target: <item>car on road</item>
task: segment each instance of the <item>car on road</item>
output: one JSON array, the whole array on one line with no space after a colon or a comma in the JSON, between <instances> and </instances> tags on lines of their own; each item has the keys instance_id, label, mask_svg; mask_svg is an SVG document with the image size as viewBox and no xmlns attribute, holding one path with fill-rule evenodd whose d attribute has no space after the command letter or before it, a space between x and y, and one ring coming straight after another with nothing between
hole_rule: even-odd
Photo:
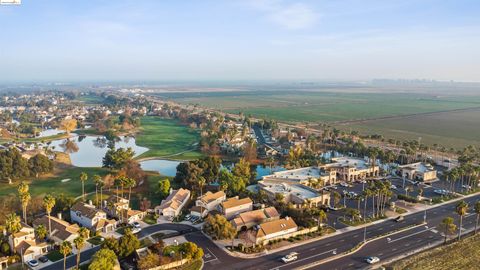
<instances>
[{"instance_id":1,"label":"car on road","mask_svg":"<svg viewBox=\"0 0 480 270\"><path fill-rule=\"evenodd\" d=\"M341 181L340 186L345 187L349 187L350 185L345 182L342 182Z\"/></svg>"},{"instance_id":2,"label":"car on road","mask_svg":"<svg viewBox=\"0 0 480 270\"><path fill-rule=\"evenodd\" d=\"M48 258L46 256L42 256L38 258L39 261L43 263L44 263L48 262Z\"/></svg>"},{"instance_id":3,"label":"car on road","mask_svg":"<svg viewBox=\"0 0 480 270\"><path fill-rule=\"evenodd\" d=\"M285 263L291 262L297 260L298 258L298 253L294 252L292 252L288 254L281 258L281 262L282 261Z\"/></svg>"},{"instance_id":4,"label":"car on road","mask_svg":"<svg viewBox=\"0 0 480 270\"><path fill-rule=\"evenodd\" d=\"M468 190L471 189L471 186L467 185L462 185L462 189L463 188Z\"/></svg>"},{"instance_id":5,"label":"car on road","mask_svg":"<svg viewBox=\"0 0 480 270\"><path fill-rule=\"evenodd\" d=\"M398 188L394 185L391 185L390 189L392 189L396 190Z\"/></svg>"},{"instance_id":6,"label":"car on road","mask_svg":"<svg viewBox=\"0 0 480 270\"><path fill-rule=\"evenodd\" d=\"M29 266L34 267L38 266L39 264L39 262L37 260L33 259L34 260L29 260L28 263Z\"/></svg>"},{"instance_id":7,"label":"car on road","mask_svg":"<svg viewBox=\"0 0 480 270\"><path fill-rule=\"evenodd\" d=\"M435 189L434 192L435 193L439 195L448 195L449 193L449 191L442 189Z\"/></svg>"},{"instance_id":8,"label":"car on road","mask_svg":"<svg viewBox=\"0 0 480 270\"><path fill-rule=\"evenodd\" d=\"M334 211L340 210L338 209L340 208L330 206L328 206L328 209Z\"/></svg>"},{"instance_id":9,"label":"car on road","mask_svg":"<svg viewBox=\"0 0 480 270\"><path fill-rule=\"evenodd\" d=\"M368 257L364 260L369 264L374 264L379 262L381 260L377 257L373 256L369 257Z\"/></svg>"},{"instance_id":10,"label":"car on road","mask_svg":"<svg viewBox=\"0 0 480 270\"><path fill-rule=\"evenodd\" d=\"M404 216L400 216L402 215L399 216L394 219L396 222L400 222L404 220Z\"/></svg>"}]
</instances>

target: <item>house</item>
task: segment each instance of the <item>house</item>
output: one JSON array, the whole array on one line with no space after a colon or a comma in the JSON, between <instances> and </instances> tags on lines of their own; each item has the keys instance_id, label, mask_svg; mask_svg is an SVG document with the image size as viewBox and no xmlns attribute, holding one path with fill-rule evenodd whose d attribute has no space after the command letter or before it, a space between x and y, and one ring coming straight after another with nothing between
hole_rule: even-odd
<instances>
[{"instance_id":1,"label":"house","mask_svg":"<svg viewBox=\"0 0 480 270\"><path fill-rule=\"evenodd\" d=\"M258 181L258 187L265 192L271 202L282 198L284 203L291 203L298 207L307 206L307 205L312 206L330 205L330 193L322 190L318 191L310 187L300 184L291 184L287 182L281 183L274 181L275 182L267 181Z\"/></svg>"},{"instance_id":2,"label":"house","mask_svg":"<svg viewBox=\"0 0 480 270\"><path fill-rule=\"evenodd\" d=\"M201 206L194 206L190 209L190 213L192 216L196 216L202 218L206 217L208 215L209 211L205 208Z\"/></svg>"},{"instance_id":3,"label":"house","mask_svg":"<svg viewBox=\"0 0 480 270\"><path fill-rule=\"evenodd\" d=\"M104 201L102 206L104 211L111 217L117 218L123 222L128 223L132 223L132 222L141 220L145 217L145 212L137 210L134 210L129 207L129 200L119 196L114 195L109 197L108 199Z\"/></svg>"},{"instance_id":4,"label":"house","mask_svg":"<svg viewBox=\"0 0 480 270\"><path fill-rule=\"evenodd\" d=\"M88 228L92 231L96 232L99 231L106 233L114 232L116 227L116 221L111 219L107 219L107 214L103 210L97 209L90 201L88 204L79 201L72 206L70 210L70 216L72 221L77 223L84 227Z\"/></svg>"},{"instance_id":5,"label":"house","mask_svg":"<svg viewBox=\"0 0 480 270\"><path fill-rule=\"evenodd\" d=\"M228 220L243 212L251 211L253 208L253 202L250 198L246 198L240 199L236 196L228 199L221 204L222 213Z\"/></svg>"},{"instance_id":6,"label":"house","mask_svg":"<svg viewBox=\"0 0 480 270\"><path fill-rule=\"evenodd\" d=\"M9 244L11 249L16 251L18 255L22 253L24 261L31 260L40 256L47 253L49 246L47 242L38 242L35 238L34 228L33 228L23 223L21 229L17 232L9 236Z\"/></svg>"},{"instance_id":7,"label":"house","mask_svg":"<svg viewBox=\"0 0 480 270\"><path fill-rule=\"evenodd\" d=\"M68 241L73 243L73 240L79 236L78 232L80 228L77 224L71 224L61 219L61 214L57 217L47 216L43 216L33 221L34 229L41 225L43 225L48 231L49 225L49 220L50 218L51 233L52 234L48 237L56 243L60 243L64 241Z\"/></svg>"},{"instance_id":8,"label":"house","mask_svg":"<svg viewBox=\"0 0 480 270\"><path fill-rule=\"evenodd\" d=\"M408 164L400 166L399 165L399 170L402 177L407 179L426 182L430 182L436 180L437 178L437 172L433 167L433 166L427 163L418 162L416 163Z\"/></svg>"},{"instance_id":9,"label":"house","mask_svg":"<svg viewBox=\"0 0 480 270\"><path fill-rule=\"evenodd\" d=\"M198 206L205 208L208 211L217 210L218 206L223 202L226 200L226 194L222 191L220 191L213 193L209 191L197 199L195 205Z\"/></svg>"},{"instance_id":10,"label":"house","mask_svg":"<svg viewBox=\"0 0 480 270\"><path fill-rule=\"evenodd\" d=\"M0 257L0 270L4 270L8 268L8 257L4 256L6 257Z\"/></svg>"},{"instance_id":11,"label":"house","mask_svg":"<svg viewBox=\"0 0 480 270\"><path fill-rule=\"evenodd\" d=\"M268 221L279 219L280 215L274 207L265 208L246 212L241 213L235 218L231 222L233 226L237 229L237 231L250 229L255 226Z\"/></svg>"},{"instance_id":12,"label":"house","mask_svg":"<svg viewBox=\"0 0 480 270\"><path fill-rule=\"evenodd\" d=\"M259 227L255 234L255 244L264 244L268 242L268 241L285 238L288 238L290 235L298 230L298 226L293 219L288 216L284 218L266 222L259 225Z\"/></svg>"},{"instance_id":13,"label":"house","mask_svg":"<svg viewBox=\"0 0 480 270\"><path fill-rule=\"evenodd\" d=\"M182 209L187 203L190 197L190 190L181 188L180 189L171 191L170 195L164 200L162 200L161 205L155 207L155 213L162 216L169 218L167 219L172 219L180 214Z\"/></svg>"}]
</instances>

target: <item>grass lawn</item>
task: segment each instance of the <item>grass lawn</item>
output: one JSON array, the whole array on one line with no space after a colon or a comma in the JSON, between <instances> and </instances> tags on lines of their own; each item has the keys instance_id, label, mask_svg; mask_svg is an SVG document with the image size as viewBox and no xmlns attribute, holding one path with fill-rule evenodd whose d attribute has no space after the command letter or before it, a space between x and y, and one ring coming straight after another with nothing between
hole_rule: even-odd
<instances>
[{"instance_id":1,"label":"grass lawn","mask_svg":"<svg viewBox=\"0 0 480 270\"><path fill-rule=\"evenodd\" d=\"M182 160L188 160L197 158L201 156L195 145L199 140L199 133L185 126L180 125L177 121L165 119L158 117L149 117L141 117L141 127L139 132L136 137L136 141L137 145L149 148L150 150L137 157L137 159L157 157L160 158L168 158Z\"/></svg>"},{"instance_id":2,"label":"grass lawn","mask_svg":"<svg viewBox=\"0 0 480 270\"><path fill-rule=\"evenodd\" d=\"M54 262L59 260L63 260L63 256L58 250L54 250L45 255L50 261Z\"/></svg>"},{"instance_id":3,"label":"grass lawn","mask_svg":"<svg viewBox=\"0 0 480 270\"><path fill-rule=\"evenodd\" d=\"M149 214L147 214L143 220L146 223L152 225L157 223L157 221L154 216L155 215Z\"/></svg>"},{"instance_id":4,"label":"grass lawn","mask_svg":"<svg viewBox=\"0 0 480 270\"><path fill-rule=\"evenodd\" d=\"M197 260L190 262L184 265L179 269L183 270L200 270L202 265L202 260Z\"/></svg>"},{"instance_id":5,"label":"grass lawn","mask_svg":"<svg viewBox=\"0 0 480 270\"><path fill-rule=\"evenodd\" d=\"M388 269L431 270L440 270L463 269L478 269L478 265L480 261L480 235L473 236L446 246L441 246L434 249L417 254L394 263L387 268Z\"/></svg>"},{"instance_id":6,"label":"grass lawn","mask_svg":"<svg viewBox=\"0 0 480 270\"><path fill-rule=\"evenodd\" d=\"M93 237L87 240L87 242L88 242L94 245L100 245L103 241L102 242L102 237L98 236L94 236L96 237Z\"/></svg>"},{"instance_id":7,"label":"grass lawn","mask_svg":"<svg viewBox=\"0 0 480 270\"><path fill-rule=\"evenodd\" d=\"M86 172L89 176L89 180L86 181L85 186L85 192L87 193L95 191L95 186L92 180L94 173L102 176L107 174L109 170L102 168L86 168L72 167L70 168L61 170L58 174L47 177L26 179L25 181L30 184L30 192L32 197L41 196L47 193L53 193L58 194L63 193L67 195L76 197L81 195L81 183L79 180L79 176L81 172ZM16 181L14 184L10 185L3 183L0 184L0 196L5 196L10 194L17 195L17 187L20 181ZM66 179L71 179L68 181L62 181Z\"/></svg>"}]
</instances>

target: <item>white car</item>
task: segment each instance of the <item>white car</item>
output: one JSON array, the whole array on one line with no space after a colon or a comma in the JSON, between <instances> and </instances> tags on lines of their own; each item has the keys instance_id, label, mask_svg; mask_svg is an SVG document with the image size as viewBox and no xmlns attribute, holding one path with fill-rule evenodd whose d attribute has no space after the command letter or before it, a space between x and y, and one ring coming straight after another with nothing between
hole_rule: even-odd
<instances>
[{"instance_id":1,"label":"white car","mask_svg":"<svg viewBox=\"0 0 480 270\"><path fill-rule=\"evenodd\" d=\"M343 187L349 187L349 186L346 182L342 182L339 184Z\"/></svg>"},{"instance_id":2,"label":"white car","mask_svg":"<svg viewBox=\"0 0 480 270\"><path fill-rule=\"evenodd\" d=\"M368 263L371 264L373 264L377 263L381 260L377 257L371 256L372 257L368 257L364 260Z\"/></svg>"},{"instance_id":3,"label":"white car","mask_svg":"<svg viewBox=\"0 0 480 270\"><path fill-rule=\"evenodd\" d=\"M37 260L33 259L34 260L29 260L28 263L29 266L34 267L38 266L39 264L39 262Z\"/></svg>"},{"instance_id":4,"label":"white car","mask_svg":"<svg viewBox=\"0 0 480 270\"><path fill-rule=\"evenodd\" d=\"M389 188L394 189L396 190L398 188L394 185L391 185L392 186Z\"/></svg>"},{"instance_id":5,"label":"white car","mask_svg":"<svg viewBox=\"0 0 480 270\"><path fill-rule=\"evenodd\" d=\"M281 258L281 260L285 263L291 262L296 260L298 259L297 255L299 254L295 252L292 252L288 254Z\"/></svg>"},{"instance_id":6,"label":"white car","mask_svg":"<svg viewBox=\"0 0 480 270\"><path fill-rule=\"evenodd\" d=\"M133 227L139 229L137 228L141 228L141 227L140 223L135 221L135 222L132 223Z\"/></svg>"}]
</instances>

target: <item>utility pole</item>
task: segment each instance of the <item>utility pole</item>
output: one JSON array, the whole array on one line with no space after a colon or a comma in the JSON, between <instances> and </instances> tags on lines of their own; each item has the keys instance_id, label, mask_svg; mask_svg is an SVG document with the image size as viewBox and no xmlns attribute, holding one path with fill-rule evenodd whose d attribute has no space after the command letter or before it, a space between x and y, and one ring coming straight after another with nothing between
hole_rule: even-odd
<instances>
[{"instance_id":1,"label":"utility pole","mask_svg":"<svg viewBox=\"0 0 480 270\"><path fill-rule=\"evenodd\" d=\"M427 203L425 200L424 205L425 205L424 214L424 223L428 223L426 222L427 214Z\"/></svg>"}]
</instances>

